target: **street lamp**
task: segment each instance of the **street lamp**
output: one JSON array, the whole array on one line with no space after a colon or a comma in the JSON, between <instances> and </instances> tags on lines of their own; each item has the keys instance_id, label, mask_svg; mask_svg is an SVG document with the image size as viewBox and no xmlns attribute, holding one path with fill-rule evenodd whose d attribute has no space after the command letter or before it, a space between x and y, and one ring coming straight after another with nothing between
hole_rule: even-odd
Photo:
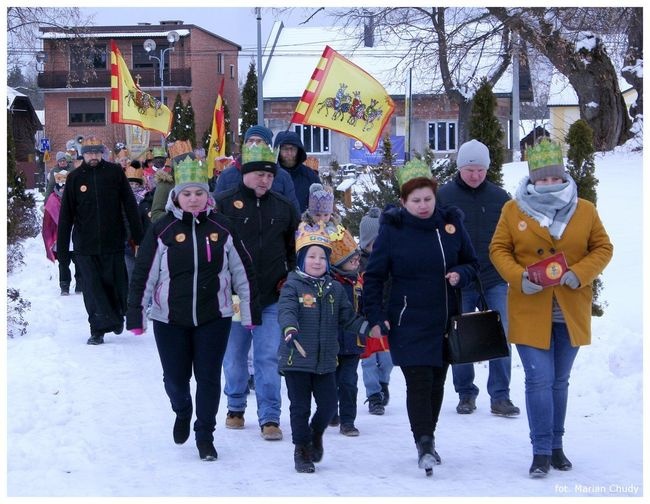
<instances>
[{"instance_id":1,"label":"street lamp","mask_svg":"<svg viewBox=\"0 0 650 504\"><path fill-rule=\"evenodd\" d=\"M47 58L47 54L43 51L38 51L36 54L36 63L37 61L36 68L38 72L39 73L43 73L45 64Z\"/></svg>"},{"instance_id":2,"label":"street lamp","mask_svg":"<svg viewBox=\"0 0 650 504\"><path fill-rule=\"evenodd\" d=\"M160 57L149 54L149 60L154 59L158 61L159 65L160 91L160 101L164 106L164 59L165 53L171 50L173 51L175 43L179 40L180 36L176 31L169 31L166 37L170 45L166 48L160 50ZM156 49L156 45L155 41L151 39L144 40L143 47L148 54Z\"/></svg>"}]
</instances>

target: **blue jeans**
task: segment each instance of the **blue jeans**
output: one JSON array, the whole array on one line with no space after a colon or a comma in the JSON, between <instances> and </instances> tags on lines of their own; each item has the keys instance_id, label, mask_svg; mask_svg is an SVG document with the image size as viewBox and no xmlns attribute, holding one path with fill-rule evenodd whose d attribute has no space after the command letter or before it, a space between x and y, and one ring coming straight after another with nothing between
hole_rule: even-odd
<instances>
[{"instance_id":1,"label":"blue jeans","mask_svg":"<svg viewBox=\"0 0 650 504\"><path fill-rule=\"evenodd\" d=\"M389 351L375 353L369 357L361 360L361 364L363 375L363 380L366 391L366 396L369 397L374 394L381 392L381 383L389 383L391 373L393 365Z\"/></svg>"},{"instance_id":2,"label":"blue jeans","mask_svg":"<svg viewBox=\"0 0 650 504\"><path fill-rule=\"evenodd\" d=\"M553 323L549 350L540 349L520 344L516 345L525 373L525 388L526 406L533 454L551 455L552 449L561 448L567 407L569 379L572 366L580 347L572 347L566 325L562 323Z\"/></svg>"},{"instance_id":3,"label":"blue jeans","mask_svg":"<svg viewBox=\"0 0 650 504\"><path fill-rule=\"evenodd\" d=\"M487 390L492 402L509 398L509 388L511 376L511 356L489 360L489 372L487 384ZM474 383L475 374L473 363L452 365L452 373L454 387L460 398L478 397L479 389ZM489 308L500 312L504 330L507 334L508 328L507 305L507 284L501 283L485 290L485 298ZM462 308L464 313L474 311L479 301L479 292L473 288L462 290Z\"/></svg>"},{"instance_id":4,"label":"blue jeans","mask_svg":"<svg viewBox=\"0 0 650 504\"><path fill-rule=\"evenodd\" d=\"M228 399L228 410L235 412L245 412L247 404L247 389L249 377L248 364L248 354L252 342L254 347L253 362L255 381L255 394L257 402L257 414L260 427L268 422L274 422L279 424L281 409L281 382L278 370L278 360L277 353L281 338L281 332L278 320L278 309L276 303L265 307L262 313L262 325L256 327L251 330L246 329L238 322L233 322L224 359L225 393Z\"/></svg>"}]
</instances>

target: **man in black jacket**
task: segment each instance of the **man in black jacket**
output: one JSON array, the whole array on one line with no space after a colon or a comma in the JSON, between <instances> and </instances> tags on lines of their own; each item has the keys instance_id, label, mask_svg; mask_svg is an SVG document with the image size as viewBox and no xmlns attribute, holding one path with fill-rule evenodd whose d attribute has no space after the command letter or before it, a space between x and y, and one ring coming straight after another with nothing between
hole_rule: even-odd
<instances>
[{"instance_id":1,"label":"man in black jacket","mask_svg":"<svg viewBox=\"0 0 650 504\"><path fill-rule=\"evenodd\" d=\"M454 179L440 188L436 196L438 204L442 206L452 205L460 208L465 214L464 224L469 234L479 260L479 277L483 286L488 307L500 311L506 334L508 324L506 298L507 294L507 285L493 266L489 258L489 246L504 204L510 199L507 192L486 179L487 171L490 164L489 150L484 144L476 140L472 140L460 146L457 157L458 173ZM490 360L487 388L491 401L491 412L496 415L509 417L519 415L520 411L510 400L511 357ZM476 408L475 401L480 389L473 383L475 377L473 363L452 365L452 370L454 386L460 400L456 409L458 414L471 414ZM477 306L480 293L476 284L462 290L463 312L473 312Z\"/></svg>"},{"instance_id":2,"label":"man in black jacket","mask_svg":"<svg viewBox=\"0 0 650 504\"><path fill-rule=\"evenodd\" d=\"M139 244L143 234L135 198L123 170L119 165L102 160L104 145L95 137L86 137L81 150L84 160L80 166L69 174L62 200L57 239L59 258L68 256L71 234L77 265L84 279L83 296L91 333L88 344L95 345L104 343L104 334L111 331L119 335L123 330L128 288L126 267L124 260L124 247L126 232L123 217L124 212L134 247Z\"/></svg>"},{"instance_id":3,"label":"man in black jacket","mask_svg":"<svg viewBox=\"0 0 650 504\"><path fill-rule=\"evenodd\" d=\"M314 183L320 183L320 179L318 173L304 164L304 161L308 158L306 152L298 134L292 131L283 131L277 134L274 144L275 149L279 148L278 165L286 170L291 176L300 208L301 214L308 208L309 194L309 187Z\"/></svg>"},{"instance_id":4,"label":"man in black jacket","mask_svg":"<svg viewBox=\"0 0 650 504\"><path fill-rule=\"evenodd\" d=\"M278 308L279 290L287 275L296 266L295 245L295 234L299 218L295 208L289 200L280 194L270 190L277 168L273 151L266 145L244 146L242 154L242 182L236 187L217 194L216 202L219 211L231 219L234 228L251 256L259 290L258 297L262 312L262 324L256 327L244 326L239 322L233 321L224 360L225 392L228 398L228 410L225 427L241 430L244 426L244 413L247 405L248 381L249 377L247 358L252 341L254 348L253 359L258 418L262 437L266 440L282 440L282 432L279 426L281 402L280 380L277 355L281 332L278 321Z\"/></svg>"}]
</instances>

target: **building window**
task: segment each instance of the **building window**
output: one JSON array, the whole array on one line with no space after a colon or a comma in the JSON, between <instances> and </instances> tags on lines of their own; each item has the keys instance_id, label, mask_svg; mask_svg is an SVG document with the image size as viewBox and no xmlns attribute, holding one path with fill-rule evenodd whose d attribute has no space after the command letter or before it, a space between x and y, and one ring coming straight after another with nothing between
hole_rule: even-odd
<instances>
[{"instance_id":1,"label":"building window","mask_svg":"<svg viewBox=\"0 0 650 504\"><path fill-rule=\"evenodd\" d=\"M232 63L230 66L230 77L231 79L235 79L235 67Z\"/></svg>"},{"instance_id":2,"label":"building window","mask_svg":"<svg viewBox=\"0 0 650 504\"><path fill-rule=\"evenodd\" d=\"M436 152L447 152L456 150L457 140L457 126L456 122L447 121L428 122L428 139L430 149Z\"/></svg>"},{"instance_id":3,"label":"building window","mask_svg":"<svg viewBox=\"0 0 650 504\"><path fill-rule=\"evenodd\" d=\"M73 99L68 99L69 121L69 125L91 125L106 124L106 100L103 98L95 98Z\"/></svg>"},{"instance_id":4,"label":"building window","mask_svg":"<svg viewBox=\"0 0 650 504\"><path fill-rule=\"evenodd\" d=\"M98 44L94 46L70 46L70 72L81 78L93 70L103 70L107 69L107 48L105 44Z\"/></svg>"},{"instance_id":5,"label":"building window","mask_svg":"<svg viewBox=\"0 0 650 504\"><path fill-rule=\"evenodd\" d=\"M168 48L169 44L167 41L161 42L156 41L156 49L149 53L144 49L142 42L138 43L132 44L133 70L142 69L154 69L158 70L158 61L155 59L149 59L149 55L159 58L162 51ZM167 52L164 57L164 68L168 69L169 67L171 55Z\"/></svg>"},{"instance_id":6,"label":"building window","mask_svg":"<svg viewBox=\"0 0 650 504\"><path fill-rule=\"evenodd\" d=\"M222 53L217 53L217 73L223 75L225 72L224 54Z\"/></svg>"},{"instance_id":7,"label":"building window","mask_svg":"<svg viewBox=\"0 0 650 504\"><path fill-rule=\"evenodd\" d=\"M316 126L306 125L296 125L294 128L295 132L299 135L305 149L306 153L330 153L330 130Z\"/></svg>"}]
</instances>

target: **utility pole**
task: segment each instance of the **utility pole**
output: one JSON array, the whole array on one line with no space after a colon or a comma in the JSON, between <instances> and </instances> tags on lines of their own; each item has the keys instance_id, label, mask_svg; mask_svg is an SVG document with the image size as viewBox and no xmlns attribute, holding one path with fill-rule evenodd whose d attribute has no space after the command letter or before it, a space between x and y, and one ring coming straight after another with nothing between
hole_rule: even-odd
<instances>
[{"instance_id":1,"label":"utility pole","mask_svg":"<svg viewBox=\"0 0 650 504\"><path fill-rule=\"evenodd\" d=\"M519 41L518 34L515 30L513 33L513 54L512 61L513 69L512 73L513 77L512 88L512 155L512 161L520 161L521 157L520 144L520 129L519 124L520 120L519 69L519 63L520 59L519 50Z\"/></svg>"},{"instance_id":2,"label":"utility pole","mask_svg":"<svg viewBox=\"0 0 650 504\"><path fill-rule=\"evenodd\" d=\"M261 8L256 6L255 10L257 18L257 70L258 74L257 85L257 110L258 119L257 124L264 126L263 96L263 79L262 64L261 19Z\"/></svg>"}]
</instances>

